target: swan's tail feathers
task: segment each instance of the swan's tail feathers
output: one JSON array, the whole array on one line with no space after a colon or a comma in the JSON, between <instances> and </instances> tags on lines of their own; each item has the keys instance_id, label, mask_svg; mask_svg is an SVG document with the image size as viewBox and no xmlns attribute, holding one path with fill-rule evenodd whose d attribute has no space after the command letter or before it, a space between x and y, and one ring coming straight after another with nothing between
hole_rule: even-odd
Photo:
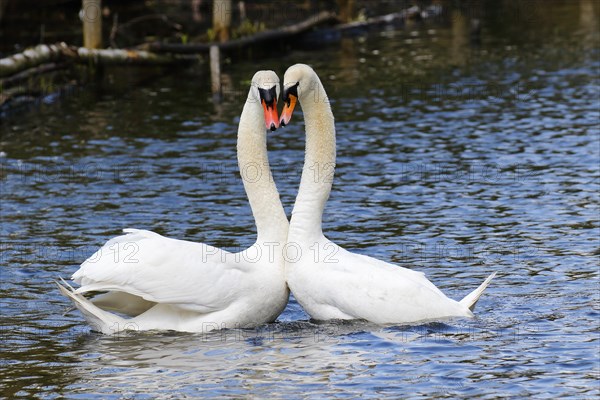
<instances>
[{"instance_id":1,"label":"swan's tail feathers","mask_svg":"<svg viewBox=\"0 0 600 400\"><path fill-rule=\"evenodd\" d=\"M476 289L470 293L460 301L460 304L467 306L471 311L473 311L477 302L491 281L496 275L496 272L494 272Z\"/></svg>"},{"instance_id":2,"label":"swan's tail feathers","mask_svg":"<svg viewBox=\"0 0 600 400\"><path fill-rule=\"evenodd\" d=\"M90 301L82 295L76 294L73 288L61 278L62 284L55 280L55 282L63 295L71 300L77 309L79 309L87 321L95 331L99 331L105 334L114 334L127 329L135 329L135 323L129 322L125 319L109 312L103 310L96 306Z\"/></svg>"}]
</instances>

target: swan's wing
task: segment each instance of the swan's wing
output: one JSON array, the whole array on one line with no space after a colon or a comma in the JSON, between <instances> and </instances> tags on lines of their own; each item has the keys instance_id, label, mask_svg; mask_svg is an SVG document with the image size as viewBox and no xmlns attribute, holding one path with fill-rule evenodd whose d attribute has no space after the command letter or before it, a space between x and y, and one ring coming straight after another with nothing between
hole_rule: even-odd
<instances>
[{"instance_id":1,"label":"swan's wing","mask_svg":"<svg viewBox=\"0 0 600 400\"><path fill-rule=\"evenodd\" d=\"M141 297L150 302L172 304L191 311L204 313L216 311L225 308L234 300L238 285L244 282L244 275L247 271L243 263L235 262L233 254L208 245L166 238L150 231L128 229L124 235L111 239L93 255L83 263L72 279L82 286L75 293L83 293L91 291L118 291Z\"/></svg>"},{"instance_id":2,"label":"swan's wing","mask_svg":"<svg viewBox=\"0 0 600 400\"><path fill-rule=\"evenodd\" d=\"M113 311L133 317L139 315L148 310L156 304L155 302L148 301L138 296L123 292L117 291L110 291L93 297L90 301L96 306L106 311Z\"/></svg>"},{"instance_id":3,"label":"swan's wing","mask_svg":"<svg viewBox=\"0 0 600 400\"><path fill-rule=\"evenodd\" d=\"M333 304L341 311L356 318L362 318L377 322L386 322L402 320L417 320L435 318L440 314L446 314L452 310L463 308L458 303L449 299L420 272L414 271L363 255L350 252L340 247L336 255L331 259L335 261L321 267L323 276L318 285L324 285L320 289L324 296L323 300L324 304Z\"/></svg>"},{"instance_id":4,"label":"swan's wing","mask_svg":"<svg viewBox=\"0 0 600 400\"><path fill-rule=\"evenodd\" d=\"M438 295L445 296L436 286L427 279L426 275L422 272L409 269L385 262L372 257L350 252L342 248L342 256L346 261L341 264L348 265L362 265L373 271L379 271L376 273L391 279L392 287L402 287L405 285L411 288L420 288L424 290L428 290ZM404 285L398 286L400 284Z\"/></svg>"}]
</instances>

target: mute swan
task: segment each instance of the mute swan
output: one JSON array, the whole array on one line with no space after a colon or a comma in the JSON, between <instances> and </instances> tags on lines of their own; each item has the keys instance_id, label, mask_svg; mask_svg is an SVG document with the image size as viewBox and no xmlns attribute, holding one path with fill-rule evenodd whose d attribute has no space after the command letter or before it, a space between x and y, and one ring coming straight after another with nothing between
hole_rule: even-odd
<instances>
[{"instance_id":1,"label":"mute swan","mask_svg":"<svg viewBox=\"0 0 600 400\"><path fill-rule=\"evenodd\" d=\"M340 319L362 319L377 323L406 323L455 317L473 317L472 309L495 274L490 275L480 286L459 302L449 299L421 273L384 262L374 258L349 252L328 240L322 233L322 215L331 190L333 173L335 168L335 134L334 119L326 93L316 73L308 65L296 64L285 72L283 96L284 108L281 114L281 126L288 125L297 101L301 104L304 114L306 137L305 159L300 186L292 214L286 247L286 280L293 295L311 317L317 320Z\"/></svg>"},{"instance_id":2,"label":"mute swan","mask_svg":"<svg viewBox=\"0 0 600 400\"><path fill-rule=\"evenodd\" d=\"M235 254L204 244L167 238L149 231L132 229L123 230L128 234L110 240L84 263L71 279L82 286L75 290L65 282L59 285L61 292L70 299L94 328L106 334L113 334L123 330L170 330L194 332L206 332L214 329L248 327L275 320L287 305L289 294L284 275L284 262L281 249L285 242L289 225L269 168L266 141L266 128L274 130L279 126L276 105L280 90L278 76L273 71L260 71L255 74L239 123L237 148L238 160L244 185L256 223L258 237L256 243L246 250ZM82 295L92 291L109 291L89 301ZM252 176L244 177L244 171L253 170ZM109 311L115 311L133 318L125 318Z\"/></svg>"}]
</instances>

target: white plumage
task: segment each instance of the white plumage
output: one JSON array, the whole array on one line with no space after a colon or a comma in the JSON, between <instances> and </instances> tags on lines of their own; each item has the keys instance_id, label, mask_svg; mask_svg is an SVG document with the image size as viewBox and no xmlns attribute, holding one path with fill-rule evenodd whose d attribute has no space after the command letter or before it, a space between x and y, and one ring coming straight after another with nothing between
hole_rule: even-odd
<instances>
[{"instance_id":1,"label":"white plumage","mask_svg":"<svg viewBox=\"0 0 600 400\"><path fill-rule=\"evenodd\" d=\"M251 88L241 116L238 133L238 160L242 171L246 165L262 167L259 176L243 180L257 226L258 238L254 245L240 253L232 253L204 244L167 238L147 230L125 229L126 234L112 239L81 265L72 279L82 287L74 289L67 284L59 285L62 293L71 299L95 329L107 334L112 334L127 329L142 330L165 329L181 331L204 332L216 329L248 327L275 320L287 304L289 293L284 276L284 263L281 251L273 251L285 244L288 228L288 222L271 175L267 155L265 118L262 112L267 113L259 89L279 91L279 80L272 71L259 71L253 78ZM106 293L88 300L83 294L102 290Z\"/></svg>"},{"instance_id":2,"label":"white plumage","mask_svg":"<svg viewBox=\"0 0 600 400\"><path fill-rule=\"evenodd\" d=\"M298 247L297 256L286 259L286 279L294 296L312 318L319 320L338 319L363 319L377 323L409 323L455 317L472 317L475 304L495 274L490 275L478 288L459 302L449 299L421 273L394 265L363 255L352 253L336 245L324 236L321 229L322 214L332 187L332 174L335 164L335 129L333 115L324 89L316 73L306 65L296 64L285 72L283 101L288 104L282 112L282 125L289 123L295 102L293 91L297 92L297 99L302 106L305 120L306 138L305 162L299 190L292 214L287 242Z\"/></svg>"}]
</instances>

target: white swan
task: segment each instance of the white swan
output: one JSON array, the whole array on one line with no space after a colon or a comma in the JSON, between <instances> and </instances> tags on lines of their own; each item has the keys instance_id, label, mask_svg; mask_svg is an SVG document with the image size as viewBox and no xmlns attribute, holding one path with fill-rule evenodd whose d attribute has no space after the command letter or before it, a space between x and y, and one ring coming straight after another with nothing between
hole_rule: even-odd
<instances>
[{"instance_id":1,"label":"white swan","mask_svg":"<svg viewBox=\"0 0 600 400\"><path fill-rule=\"evenodd\" d=\"M237 152L244 185L256 223L258 237L256 243L246 250L235 254L208 245L167 238L151 231L126 229L127 234L110 240L84 263L71 279L82 286L75 290L63 281L64 286L59 284L61 292L71 300L95 329L106 334L112 334L124 330L170 330L194 332L206 332L214 329L248 327L275 320L286 306L289 294L284 275L284 262L281 249L285 242L289 225L270 171L267 154L265 126L272 131L278 127L276 100L279 95L279 79L273 71L260 71L255 74L239 123ZM90 300L82 295L92 291L109 291ZM110 311L131 316L126 318Z\"/></svg>"},{"instance_id":2,"label":"white swan","mask_svg":"<svg viewBox=\"0 0 600 400\"><path fill-rule=\"evenodd\" d=\"M293 210L286 248L286 280L295 298L312 318L317 320L340 319L362 319L377 323L407 323L456 317L473 317L472 309L495 274L490 275L478 288L459 302L449 299L421 273L394 265L366 256L352 253L331 242L322 233L322 214L330 193L335 165L335 135L334 118L324 89L317 75L308 65L296 64L285 72L283 96L284 108L281 114L281 126L288 125L297 100L301 104L304 114L306 137L305 161L299 190Z\"/></svg>"}]
</instances>

